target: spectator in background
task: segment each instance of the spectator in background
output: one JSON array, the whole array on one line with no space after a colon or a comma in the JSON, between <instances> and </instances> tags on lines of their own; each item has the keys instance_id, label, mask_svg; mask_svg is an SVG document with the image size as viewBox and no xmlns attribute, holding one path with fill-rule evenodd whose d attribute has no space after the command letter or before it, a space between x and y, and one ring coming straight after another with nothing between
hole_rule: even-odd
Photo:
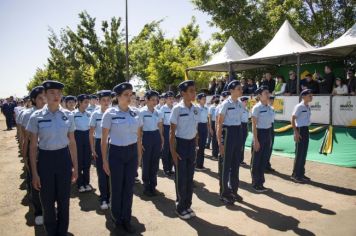
<instances>
[{"instance_id":1,"label":"spectator in background","mask_svg":"<svg viewBox=\"0 0 356 236\"><path fill-rule=\"evenodd\" d=\"M335 76L330 66L328 65L326 65L324 69L325 74L323 77L318 74L317 73L317 77L319 82L319 90L321 94L331 94L332 90L333 90L333 86L335 82Z\"/></svg>"},{"instance_id":2,"label":"spectator in background","mask_svg":"<svg viewBox=\"0 0 356 236\"><path fill-rule=\"evenodd\" d=\"M276 84L275 80L272 79L272 77L271 73L267 72L268 73L265 73L264 79L262 81L260 85L261 86L267 86L269 88L269 92L272 93L275 89L275 82Z\"/></svg>"},{"instance_id":3,"label":"spectator in background","mask_svg":"<svg viewBox=\"0 0 356 236\"><path fill-rule=\"evenodd\" d=\"M216 88L217 84L216 82L216 78L214 78L210 81L208 89L209 95L214 95L215 93Z\"/></svg>"},{"instance_id":4,"label":"spectator in background","mask_svg":"<svg viewBox=\"0 0 356 236\"><path fill-rule=\"evenodd\" d=\"M285 95L290 96L288 95L293 95L297 94L297 81L296 74L293 70L289 71L289 79L286 85L285 94Z\"/></svg>"},{"instance_id":5,"label":"spectator in background","mask_svg":"<svg viewBox=\"0 0 356 236\"><path fill-rule=\"evenodd\" d=\"M223 92L224 86L225 85L221 79L218 81L218 83L216 87L215 94L221 94Z\"/></svg>"},{"instance_id":6,"label":"spectator in background","mask_svg":"<svg viewBox=\"0 0 356 236\"><path fill-rule=\"evenodd\" d=\"M246 89L247 83L245 78L241 78L240 81L241 86L243 91L244 94Z\"/></svg>"},{"instance_id":7,"label":"spectator in background","mask_svg":"<svg viewBox=\"0 0 356 236\"><path fill-rule=\"evenodd\" d=\"M275 86L274 95L283 95L284 93L286 88L286 84L283 76L281 75L279 75L275 78L277 78L277 81Z\"/></svg>"},{"instance_id":8,"label":"spectator in background","mask_svg":"<svg viewBox=\"0 0 356 236\"><path fill-rule=\"evenodd\" d=\"M253 79L249 78L247 81L247 86L246 84L244 94L251 95L249 94L254 94L257 89L257 85L255 83Z\"/></svg>"},{"instance_id":9,"label":"spectator in background","mask_svg":"<svg viewBox=\"0 0 356 236\"><path fill-rule=\"evenodd\" d=\"M312 93L315 94L319 94L319 84L314 80L313 79L313 75L311 74L307 74L304 79L304 83L301 85L301 89L302 91L306 89L308 89L312 90Z\"/></svg>"},{"instance_id":10,"label":"spectator in background","mask_svg":"<svg viewBox=\"0 0 356 236\"><path fill-rule=\"evenodd\" d=\"M356 85L355 70L350 68L349 70L348 68L347 75L347 80L346 84L348 88L348 93L352 95L356 95Z\"/></svg>"},{"instance_id":11,"label":"spectator in background","mask_svg":"<svg viewBox=\"0 0 356 236\"><path fill-rule=\"evenodd\" d=\"M348 93L348 88L346 84L345 85L339 76L335 81L335 85L332 93L334 95L347 95Z\"/></svg>"}]
</instances>

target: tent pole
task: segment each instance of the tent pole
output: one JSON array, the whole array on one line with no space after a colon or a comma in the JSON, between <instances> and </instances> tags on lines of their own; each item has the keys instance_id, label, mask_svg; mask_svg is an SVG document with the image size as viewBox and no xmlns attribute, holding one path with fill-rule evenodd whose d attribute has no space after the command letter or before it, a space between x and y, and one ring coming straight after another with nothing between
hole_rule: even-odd
<instances>
[{"instance_id":1,"label":"tent pole","mask_svg":"<svg viewBox=\"0 0 356 236\"><path fill-rule=\"evenodd\" d=\"M232 63L230 61L228 65L229 73L229 82L231 82L233 77Z\"/></svg>"},{"instance_id":2,"label":"tent pole","mask_svg":"<svg viewBox=\"0 0 356 236\"><path fill-rule=\"evenodd\" d=\"M300 92L300 78L301 80L300 75L300 54L297 54L297 93L299 96Z\"/></svg>"}]
</instances>

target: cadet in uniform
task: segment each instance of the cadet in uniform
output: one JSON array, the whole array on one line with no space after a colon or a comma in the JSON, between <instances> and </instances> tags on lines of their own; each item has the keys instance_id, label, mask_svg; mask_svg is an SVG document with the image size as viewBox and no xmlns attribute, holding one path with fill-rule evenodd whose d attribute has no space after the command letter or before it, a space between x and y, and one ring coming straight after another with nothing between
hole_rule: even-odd
<instances>
[{"instance_id":1,"label":"cadet in uniform","mask_svg":"<svg viewBox=\"0 0 356 236\"><path fill-rule=\"evenodd\" d=\"M183 98L183 100L173 107L170 120L171 124L170 133L170 147L173 160L175 165L176 175L175 181L177 197L176 214L182 219L186 220L195 216L195 212L191 209L193 189L193 180L196 154L197 134L197 127L199 119L199 109L192 103L195 99L196 94L195 89L195 82L190 79L179 84L178 88Z\"/></svg>"},{"instance_id":2,"label":"cadet in uniform","mask_svg":"<svg viewBox=\"0 0 356 236\"><path fill-rule=\"evenodd\" d=\"M132 84L125 82L117 85L112 89L116 92L119 105L115 107L108 108L103 115L101 124L102 130L101 148L103 159L103 167L105 172L110 176L111 192L111 213L116 226L122 226L128 233L133 233L134 229L131 224L131 219L134 181L137 170L138 156L142 154L142 144L139 129L141 125L137 114L129 108L130 101L132 94ZM108 137L110 136L109 143L108 147Z\"/></svg>"},{"instance_id":3,"label":"cadet in uniform","mask_svg":"<svg viewBox=\"0 0 356 236\"><path fill-rule=\"evenodd\" d=\"M95 95L93 94L89 96L91 97L90 98L89 105L86 110L87 112L92 113L98 108L96 104L97 104L97 99L99 98Z\"/></svg>"},{"instance_id":4,"label":"cadet in uniform","mask_svg":"<svg viewBox=\"0 0 356 236\"><path fill-rule=\"evenodd\" d=\"M31 116L26 129L30 134L30 157L32 173L32 183L34 188L40 191L40 198L43 209L44 224L47 234L51 236L67 235L69 223L69 209L71 182L75 182L78 175L76 145L74 135L75 126L73 115L67 112L60 105L61 98L64 85L58 81L43 81L43 86L45 89L47 104L43 109L35 111ZM57 203L57 212L56 210L55 203Z\"/></svg>"},{"instance_id":5,"label":"cadet in uniform","mask_svg":"<svg viewBox=\"0 0 356 236\"><path fill-rule=\"evenodd\" d=\"M75 138L77 147L78 169L78 177L77 184L79 193L88 192L92 190L92 188L90 185L90 174L91 158L90 151L89 132L89 128L90 112L86 111L89 104L90 95L82 94L77 97L78 101L78 108L73 112L75 124Z\"/></svg>"},{"instance_id":6,"label":"cadet in uniform","mask_svg":"<svg viewBox=\"0 0 356 236\"><path fill-rule=\"evenodd\" d=\"M302 91L300 95L301 95L302 101L294 107L291 123L294 131L294 139L296 143L296 149L295 151L296 155L293 168L292 179L296 182L301 183L305 181L309 181L311 179L305 176L305 165L307 154L309 142L309 126L311 122L310 120L311 116L311 112L309 104L313 98L311 89L307 89Z\"/></svg>"},{"instance_id":7,"label":"cadet in uniform","mask_svg":"<svg viewBox=\"0 0 356 236\"><path fill-rule=\"evenodd\" d=\"M253 144L253 152L251 162L251 167L252 181L253 189L257 192L264 192L269 190L262 185L265 183L264 172L267 163L271 145L271 129L274 116L274 113L272 109L269 105L269 90L267 86L262 86L256 90L259 98L259 102L253 107L252 112L252 118Z\"/></svg>"},{"instance_id":8,"label":"cadet in uniform","mask_svg":"<svg viewBox=\"0 0 356 236\"><path fill-rule=\"evenodd\" d=\"M273 148L275 135L274 129L274 125L275 113L273 106L274 100L275 97L271 95L270 97L269 104L273 112L272 126L271 129L271 144L270 151L268 157L268 159L265 171L267 173L273 172L276 171L272 168L270 160L272 155Z\"/></svg>"},{"instance_id":9,"label":"cadet in uniform","mask_svg":"<svg viewBox=\"0 0 356 236\"><path fill-rule=\"evenodd\" d=\"M230 92L230 97L223 102L218 112L219 116L217 130L217 136L219 144L219 148L221 156L219 162L221 166L219 175L221 180L220 191L220 199L227 204L231 204L235 201L241 202L244 199L237 193L239 182L239 168L241 160L242 138L241 121L243 110L242 104L238 99L242 94L242 88L239 81L233 80L228 84L227 88Z\"/></svg>"},{"instance_id":10,"label":"cadet in uniform","mask_svg":"<svg viewBox=\"0 0 356 236\"><path fill-rule=\"evenodd\" d=\"M212 153L213 159L217 160L219 152L217 139L216 134L216 113L217 107L219 103L220 97L219 95L214 95L212 98L212 104L209 108L208 114L209 122L210 125L209 130L211 138L212 146Z\"/></svg>"},{"instance_id":11,"label":"cadet in uniform","mask_svg":"<svg viewBox=\"0 0 356 236\"><path fill-rule=\"evenodd\" d=\"M73 112L75 110L77 99L75 96L69 95L65 97L65 105L67 110L71 112Z\"/></svg>"},{"instance_id":12,"label":"cadet in uniform","mask_svg":"<svg viewBox=\"0 0 356 236\"><path fill-rule=\"evenodd\" d=\"M241 97L240 100L243 106L243 111L241 123L242 133L242 154L241 161L240 165L244 165L245 167L246 163L244 161L244 157L245 145L248 134L248 126L249 112L247 108L247 102L249 98L245 96L246 97Z\"/></svg>"},{"instance_id":13,"label":"cadet in uniform","mask_svg":"<svg viewBox=\"0 0 356 236\"><path fill-rule=\"evenodd\" d=\"M157 175L159 164L160 153L163 147L164 140L163 135L162 118L159 111L154 108L158 102L159 96L158 92L152 90L148 90L145 94L146 106L140 109L139 118L142 125L140 129L142 136L142 147L143 151L142 160L142 179L144 187L144 195L149 196L156 196L157 194L156 188L157 184Z\"/></svg>"},{"instance_id":14,"label":"cadet in uniform","mask_svg":"<svg viewBox=\"0 0 356 236\"><path fill-rule=\"evenodd\" d=\"M199 112L198 131L198 138L199 136L198 143L198 148L196 162L196 169L199 170L203 170L205 169L204 164L204 158L205 154L204 153L206 146L207 139L208 133L208 128L211 124L208 124L208 108L205 106L206 102L206 95L205 93L201 93L197 95L197 99Z\"/></svg>"},{"instance_id":15,"label":"cadet in uniform","mask_svg":"<svg viewBox=\"0 0 356 236\"><path fill-rule=\"evenodd\" d=\"M166 95L165 93L161 93L163 94L159 95L159 101L155 108L159 111L165 104L166 100Z\"/></svg>"},{"instance_id":16,"label":"cadet in uniform","mask_svg":"<svg viewBox=\"0 0 356 236\"><path fill-rule=\"evenodd\" d=\"M43 223L42 208L39 195L39 191L33 188L32 184L32 177L29 156L29 139L30 133L26 131L26 127L32 114L37 110L42 109L46 102L44 91L44 86L37 86L31 90L30 95L30 99L33 106L25 111L24 112L22 117L21 126L22 131L23 135L23 141L22 146L24 162L26 167L27 178L27 185L30 198L34 208L35 224L38 225L42 225Z\"/></svg>"},{"instance_id":17,"label":"cadet in uniform","mask_svg":"<svg viewBox=\"0 0 356 236\"><path fill-rule=\"evenodd\" d=\"M109 176L104 172L103 165L103 159L101 149L101 141L102 129L101 127L102 117L105 111L109 108L111 101L111 90L102 90L98 92L100 108L95 110L92 114L90 120L90 131L89 138L92 155L96 162L96 166L98 178L98 183L100 194L100 206L102 210L108 209L109 205L110 197L109 180Z\"/></svg>"},{"instance_id":18,"label":"cadet in uniform","mask_svg":"<svg viewBox=\"0 0 356 236\"><path fill-rule=\"evenodd\" d=\"M174 100L174 94L172 91L168 91L167 93L166 91L166 103L160 110L163 121L163 127L164 143L162 155L163 168L165 175L170 176L174 174L174 171L172 170L173 166L173 162L172 157L170 150L169 140L170 126L170 118Z\"/></svg>"}]
</instances>

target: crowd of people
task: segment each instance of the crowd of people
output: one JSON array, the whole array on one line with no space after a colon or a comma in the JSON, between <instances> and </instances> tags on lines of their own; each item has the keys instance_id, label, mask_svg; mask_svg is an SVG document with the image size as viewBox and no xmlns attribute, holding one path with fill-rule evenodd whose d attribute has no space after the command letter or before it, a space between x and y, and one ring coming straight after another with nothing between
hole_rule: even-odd
<instances>
[{"instance_id":1,"label":"crowd of people","mask_svg":"<svg viewBox=\"0 0 356 236\"><path fill-rule=\"evenodd\" d=\"M301 78L299 91L306 89L311 89L314 94L320 94L327 95L331 94L336 95L356 95L356 84L355 69L347 69L346 80L340 77L336 77L333 72L331 66L326 65L324 69L324 75L319 74L321 73L307 74L302 78ZM291 70L288 74L289 77L287 81L282 75L277 75L274 79L269 71L263 75L262 79L256 81L251 78L246 79L242 78L240 81L242 85L244 95L253 95L259 86L267 86L271 94L278 96L279 95L297 95L297 75L295 71ZM218 80L214 78L209 82L208 92L210 95L219 94L223 91L229 80L229 75L227 74L223 78Z\"/></svg>"},{"instance_id":2,"label":"crowd of people","mask_svg":"<svg viewBox=\"0 0 356 236\"><path fill-rule=\"evenodd\" d=\"M157 189L157 174L161 158L164 174L168 177L173 177L176 188L176 215L182 219L187 220L197 215L192 208L193 180L195 171L204 171L205 149L211 145L213 160L217 161L219 172L220 200L226 204L243 201L243 197L238 194L239 184L239 170L241 165L245 165L244 150L250 122L253 136L251 166L252 187L257 194L269 191L264 185L265 181L264 173L274 171L270 162L273 146L274 132L273 125L274 121L273 96L271 76L267 76L265 85L259 86L254 92L258 103L254 106L250 115L247 109L248 96L243 96L243 85L238 79L227 83L221 94L215 94L209 102L205 93L196 94L195 81L184 81L178 86L179 94L175 95L171 90L161 94L152 90L147 90L143 99L137 98L131 84L126 82L117 85L111 90L102 90L93 95L63 96L62 91L65 85L56 81L45 81L41 86L35 87L25 99L13 108L18 111L13 114L21 154L24 160L27 177L27 187L34 210L36 226L43 224L48 235L66 235L69 223L69 210L71 182L80 194L92 191L90 170L93 160L96 166L100 196L99 203L102 210L110 210L114 224L132 234L135 230L131 223L131 218L134 184L142 184L144 188L142 194L148 197L159 197L160 193ZM304 169L308 146L310 118L311 114L309 104L312 99L312 89L304 89L300 95L302 100L295 108L291 118L296 144L296 159L291 177L295 182L300 183L310 180L305 174ZM138 178L139 168L142 172L142 180Z\"/></svg>"}]
</instances>

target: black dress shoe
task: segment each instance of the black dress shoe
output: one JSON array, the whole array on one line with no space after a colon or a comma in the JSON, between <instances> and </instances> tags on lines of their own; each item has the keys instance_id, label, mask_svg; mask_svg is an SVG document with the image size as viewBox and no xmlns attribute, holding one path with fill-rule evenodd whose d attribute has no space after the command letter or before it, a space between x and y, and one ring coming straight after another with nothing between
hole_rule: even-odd
<instances>
[{"instance_id":1,"label":"black dress shoe","mask_svg":"<svg viewBox=\"0 0 356 236\"><path fill-rule=\"evenodd\" d=\"M172 175L174 175L176 173L172 170L171 170L168 172Z\"/></svg>"},{"instance_id":2,"label":"black dress shoe","mask_svg":"<svg viewBox=\"0 0 356 236\"><path fill-rule=\"evenodd\" d=\"M270 173L275 171L276 170L271 167L266 167L265 171L266 173Z\"/></svg>"},{"instance_id":3,"label":"black dress shoe","mask_svg":"<svg viewBox=\"0 0 356 236\"><path fill-rule=\"evenodd\" d=\"M130 222L124 222L122 225L123 228L126 232L130 234L135 233L135 229L134 228L131 224Z\"/></svg>"},{"instance_id":4,"label":"black dress shoe","mask_svg":"<svg viewBox=\"0 0 356 236\"><path fill-rule=\"evenodd\" d=\"M308 177L304 175L302 178L304 181L309 181L312 180Z\"/></svg>"},{"instance_id":5,"label":"black dress shoe","mask_svg":"<svg viewBox=\"0 0 356 236\"><path fill-rule=\"evenodd\" d=\"M171 175L170 171L164 171L164 174L169 177L171 176Z\"/></svg>"},{"instance_id":6,"label":"black dress shoe","mask_svg":"<svg viewBox=\"0 0 356 236\"><path fill-rule=\"evenodd\" d=\"M239 203L243 202L243 199L239 194L235 193L237 194L233 193L231 195L234 201L241 202Z\"/></svg>"}]
</instances>

